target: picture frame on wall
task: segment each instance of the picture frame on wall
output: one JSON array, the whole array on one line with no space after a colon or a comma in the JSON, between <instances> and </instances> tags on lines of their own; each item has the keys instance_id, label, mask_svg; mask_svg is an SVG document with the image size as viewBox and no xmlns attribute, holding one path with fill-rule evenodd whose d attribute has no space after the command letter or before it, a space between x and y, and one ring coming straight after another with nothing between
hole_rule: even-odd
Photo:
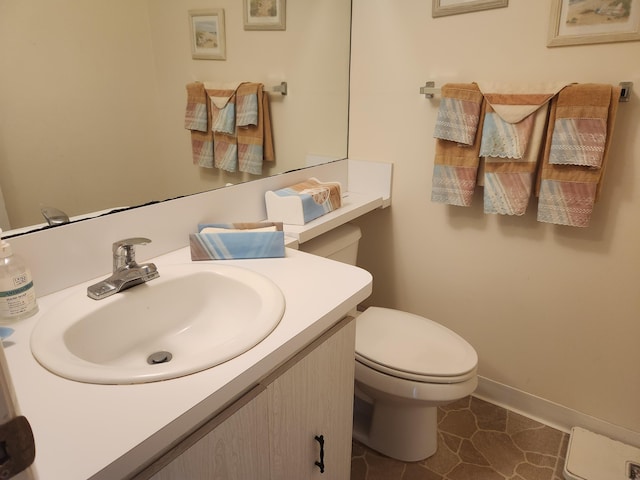
<instances>
[{"instance_id":1,"label":"picture frame on wall","mask_svg":"<svg viewBox=\"0 0 640 480\"><path fill-rule=\"evenodd\" d=\"M621 0L614 2L610 0L552 0L547 47L616 42L640 40L640 0Z\"/></svg>"},{"instance_id":2,"label":"picture frame on wall","mask_svg":"<svg viewBox=\"0 0 640 480\"><path fill-rule=\"evenodd\" d=\"M286 0L243 0L244 30L286 30Z\"/></svg>"},{"instance_id":3,"label":"picture frame on wall","mask_svg":"<svg viewBox=\"0 0 640 480\"><path fill-rule=\"evenodd\" d=\"M506 7L508 6L508 0L432 0L432 18L472 12L491 9Z\"/></svg>"},{"instance_id":4,"label":"picture frame on wall","mask_svg":"<svg viewBox=\"0 0 640 480\"><path fill-rule=\"evenodd\" d=\"M196 10L188 10L191 41L191 50L193 59L221 60L226 60L226 45L224 15L224 9L200 9Z\"/></svg>"}]
</instances>

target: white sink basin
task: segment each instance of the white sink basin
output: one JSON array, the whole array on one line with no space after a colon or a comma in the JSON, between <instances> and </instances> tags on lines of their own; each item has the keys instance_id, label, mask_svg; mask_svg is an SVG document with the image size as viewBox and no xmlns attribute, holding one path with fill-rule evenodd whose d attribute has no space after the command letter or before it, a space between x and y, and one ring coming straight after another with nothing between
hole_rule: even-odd
<instances>
[{"instance_id":1,"label":"white sink basin","mask_svg":"<svg viewBox=\"0 0 640 480\"><path fill-rule=\"evenodd\" d=\"M31 336L31 349L34 356L46 368L59 376L83 382L105 384L120 384L141 383L174 378L207 369L233 358L252 348L270 334L284 315L285 301L280 289L270 280L261 275L239 267L209 264L184 264L158 267L161 277L98 301L87 298L86 288L80 289L43 313Z\"/></svg>"}]
</instances>

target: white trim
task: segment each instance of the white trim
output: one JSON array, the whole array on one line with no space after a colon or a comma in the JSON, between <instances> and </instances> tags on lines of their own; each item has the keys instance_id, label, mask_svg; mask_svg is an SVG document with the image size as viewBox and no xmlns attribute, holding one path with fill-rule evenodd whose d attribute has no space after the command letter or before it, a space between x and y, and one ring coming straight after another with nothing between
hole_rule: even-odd
<instances>
[{"instance_id":1,"label":"white trim","mask_svg":"<svg viewBox=\"0 0 640 480\"><path fill-rule=\"evenodd\" d=\"M580 427L636 447L640 447L640 432L636 432L591 416L545 399L483 377L478 377L478 386L473 395L481 399L500 406L540 422L564 432L569 433L573 427Z\"/></svg>"}]
</instances>

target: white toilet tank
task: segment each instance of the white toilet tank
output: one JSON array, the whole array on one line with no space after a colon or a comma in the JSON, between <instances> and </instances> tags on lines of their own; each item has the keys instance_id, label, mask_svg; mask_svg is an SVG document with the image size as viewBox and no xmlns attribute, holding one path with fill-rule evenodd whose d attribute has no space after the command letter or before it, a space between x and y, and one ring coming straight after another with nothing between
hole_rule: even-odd
<instances>
[{"instance_id":1,"label":"white toilet tank","mask_svg":"<svg viewBox=\"0 0 640 480\"><path fill-rule=\"evenodd\" d=\"M299 250L352 265L356 265L358 247L358 243L361 237L361 231L359 227L347 223L333 229L309 241L300 244Z\"/></svg>"}]
</instances>

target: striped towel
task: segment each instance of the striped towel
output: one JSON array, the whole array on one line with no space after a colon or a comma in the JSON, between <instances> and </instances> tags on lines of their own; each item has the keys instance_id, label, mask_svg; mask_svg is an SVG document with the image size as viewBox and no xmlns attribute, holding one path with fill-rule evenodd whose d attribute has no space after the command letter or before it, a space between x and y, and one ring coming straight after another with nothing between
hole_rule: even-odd
<instances>
[{"instance_id":1,"label":"striped towel","mask_svg":"<svg viewBox=\"0 0 640 480\"><path fill-rule=\"evenodd\" d=\"M522 216L526 211L533 188L539 153L544 135L549 101L566 83L550 83L514 85L510 84L488 84L480 83L479 87L483 93L488 104L484 121L480 153L484 160L484 213Z\"/></svg>"},{"instance_id":2,"label":"striped towel","mask_svg":"<svg viewBox=\"0 0 640 480\"><path fill-rule=\"evenodd\" d=\"M531 131L527 140L528 147L521 157L513 158L484 157L484 212L492 214L513 215L522 216L526 211L533 188L539 153L545 129L548 105L543 105L534 113L530 115L524 120L532 125L525 128Z\"/></svg>"},{"instance_id":3,"label":"striped towel","mask_svg":"<svg viewBox=\"0 0 640 480\"><path fill-rule=\"evenodd\" d=\"M431 201L450 205L465 206L471 205L476 183L479 161L480 137L477 133L482 127L485 106L482 95L476 84L447 84L443 86L441 92L448 100L441 104L442 114L439 113L435 131L436 143L432 185Z\"/></svg>"},{"instance_id":4,"label":"striped towel","mask_svg":"<svg viewBox=\"0 0 640 480\"><path fill-rule=\"evenodd\" d=\"M207 83L205 85L206 91L210 101L210 106L212 113L212 122L214 145L213 155L215 167L230 172L236 172L238 164L238 153L235 122L235 95L239 84L237 82L232 84L222 85Z\"/></svg>"},{"instance_id":5,"label":"striped towel","mask_svg":"<svg viewBox=\"0 0 640 480\"><path fill-rule=\"evenodd\" d=\"M520 159L524 157L532 131L533 126L534 114L529 114L523 119L515 123L511 123L502 119L498 113L489 105L485 114L480 154L481 157L494 157L516 159Z\"/></svg>"},{"instance_id":6,"label":"striped towel","mask_svg":"<svg viewBox=\"0 0 640 480\"><path fill-rule=\"evenodd\" d=\"M207 105L207 99L204 85L200 82L195 82L187 85L187 103L185 115L185 129L206 132L208 128Z\"/></svg>"},{"instance_id":7,"label":"striped towel","mask_svg":"<svg viewBox=\"0 0 640 480\"><path fill-rule=\"evenodd\" d=\"M537 184L539 195L537 221L570 226L585 227L589 225L594 205L600 194L617 111L620 88L601 84L582 84L566 87L553 102L549 118L547 141ZM578 133L566 134L568 125L573 125ZM601 123L606 125L603 143Z\"/></svg>"},{"instance_id":8,"label":"striped towel","mask_svg":"<svg viewBox=\"0 0 640 480\"><path fill-rule=\"evenodd\" d=\"M194 164L202 167L213 168L213 135L208 127L211 123L211 110L208 105L207 95L203 83L199 82L194 82L186 85L187 93L187 103L185 115L185 128L190 131L192 150L192 159Z\"/></svg>"},{"instance_id":9,"label":"striped towel","mask_svg":"<svg viewBox=\"0 0 640 480\"><path fill-rule=\"evenodd\" d=\"M473 145L478 127L482 101L482 96L478 94L477 89L469 88L469 85L463 84L444 84L441 90L441 97L434 134L435 138L451 141L466 145Z\"/></svg>"},{"instance_id":10,"label":"striped towel","mask_svg":"<svg viewBox=\"0 0 640 480\"><path fill-rule=\"evenodd\" d=\"M263 162L275 160L272 135L268 94L264 92L262 83L244 83L238 89L236 94L237 128L238 163L240 171L255 175L262 175Z\"/></svg>"},{"instance_id":11,"label":"striped towel","mask_svg":"<svg viewBox=\"0 0 640 480\"><path fill-rule=\"evenodd\" d=\"M606 118L556 118L553 133L549 159L549 163L560 165L578 165L582 166L600 168L604 153L607 130Z\"/></svg>"}]
</instances>

